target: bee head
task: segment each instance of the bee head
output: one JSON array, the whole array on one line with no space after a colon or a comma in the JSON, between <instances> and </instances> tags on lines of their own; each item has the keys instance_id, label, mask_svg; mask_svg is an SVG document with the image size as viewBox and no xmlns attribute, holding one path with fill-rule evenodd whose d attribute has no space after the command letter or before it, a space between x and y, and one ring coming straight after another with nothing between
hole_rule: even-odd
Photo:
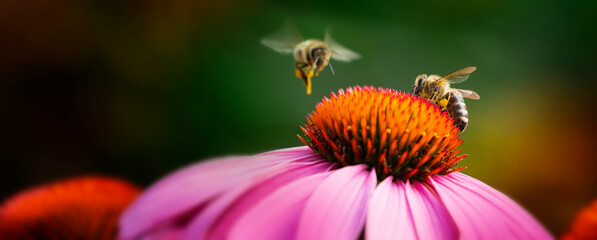
<instances>
[{"instance_id":1,"label":"bee head","mask_svg":"<svg viewBox=\"0 0 597 240\"><path fill-rule=\"evenodd\" d=\"M314 62L317 67L321 67L327 65L329 60L329 57L331 53L329 49L325 47L316 47L311 50L311 54L316 61Z\"/></svg>"},{"instance_id":2,"label":"bee head","mask_svg":"<svg viewBox=\"0 0 597 240\"><path fill-rule=\"evenodd\" d=\"M424 74L417 76L417 77L414 84L413 89L413 93L417 95L420 95L421 91L422 92L424 85L427 80L427 75L425 74Z\"/></svg>"}]
</instances>

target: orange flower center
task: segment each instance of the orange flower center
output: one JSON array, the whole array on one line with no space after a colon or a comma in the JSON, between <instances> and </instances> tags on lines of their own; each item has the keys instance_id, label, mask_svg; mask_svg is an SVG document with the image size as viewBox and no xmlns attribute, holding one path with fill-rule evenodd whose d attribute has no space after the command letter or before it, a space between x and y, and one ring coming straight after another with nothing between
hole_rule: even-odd
<instances>
[{"instance_id":1,"label":"orange flower center","mask_svg":"<svg viewBox=\"0 0 597 240\"><path fill-rule=\"evenodd\" d=\"M355 86L344 91L340 90L337 95L333 93L330 98L324 98L307 118L307 124L301 128L309 140L298 137L314 151L319 153L330 161L337 162L342 166L361 164L366 164L375 169L379 180L391 176L404 181L408 179L423 180L430 175L437 174L443 175L464 169L465 167L456 168L457 162L463 159L466 155L455 156L461 151L457 147L463 142L459 138L458 129L451 118L436 105L411 94L389 89Z\"/></svg>"}]
</instances>

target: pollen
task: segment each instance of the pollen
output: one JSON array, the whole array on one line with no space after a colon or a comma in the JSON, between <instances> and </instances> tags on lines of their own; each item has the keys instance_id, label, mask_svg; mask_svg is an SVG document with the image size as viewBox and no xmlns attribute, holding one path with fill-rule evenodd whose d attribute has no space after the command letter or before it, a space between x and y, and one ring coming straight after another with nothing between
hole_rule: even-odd
<instances>
[{"instance_id":1,"label":"pollen","mask_svg":"<svg viewBox=\"0 0 597 240\"><path fill-rule=\"evenodd\" d=\"M299 139L314 151L319 153L330 161L338 163L340 167L359 164L366 164L375 170L380 181L391 175L397 180L423 180L429 176L436 174L444 175L466 168L455 165L467 155L458 155L460 151L458 147L463 141L459 139L458 129L451 118L435 104L426 101L418 96L390 89L357 86L331 94L330 98L325 97L306 118L307 124L301 127L307 139L299 135Z\"/></svg>"}]
</instances>

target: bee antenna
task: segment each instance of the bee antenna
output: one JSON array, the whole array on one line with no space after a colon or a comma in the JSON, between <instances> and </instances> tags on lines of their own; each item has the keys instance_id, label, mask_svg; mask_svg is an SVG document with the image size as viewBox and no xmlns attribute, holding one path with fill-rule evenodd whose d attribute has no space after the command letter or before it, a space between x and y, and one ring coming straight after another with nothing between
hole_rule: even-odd
<instances>
[{"instance_id":1,"label":"bee antenna","mask_svg":"<svg viewBox=\"0 0 597 240\"><path fill-rule=\"evenodd\" d=\"M320 58L321 57L316 57L312 65L312 67L317 67L317 63L319 62Z\"/></svg>"},{"instance_id":2,"label":"bee antenna","mask_svg":"<svg viewBox=\"0 0 597 240\"><path fill-rule=\"evenodd\" d=\"M331 63L329 60L325 60L325 57L324 59L328 64L330 68L332 75L335 76L335 73Z\"/></svg>"}]
</instances>

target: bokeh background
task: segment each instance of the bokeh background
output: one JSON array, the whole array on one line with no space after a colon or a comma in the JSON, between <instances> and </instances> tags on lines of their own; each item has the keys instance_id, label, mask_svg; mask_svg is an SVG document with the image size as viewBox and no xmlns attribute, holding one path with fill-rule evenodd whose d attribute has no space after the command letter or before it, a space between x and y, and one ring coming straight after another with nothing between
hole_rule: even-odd
<instances>
[{"instance_id":1,"label":"bokeh background","mask_svg":"<svg viewBox=\"0 0 597 240\"><path fill-rule=\"evenodd\" d=\"M323 97L338 89L356 85L370 85L410 91L416 75L423 73L443 75L466 66L475 66L479 69L458 88L473 89L481 95L481 101L469 100L470 126L461 136L466 141L460 146L470 156L460 163L468 167L464 172L485 182L517 200L557 235L565 231L575 212L597 197L596 117L595 90L597 86L596 1L543 1L414 1L395 3L348 3L344 1L296 1L292 3L258 0L222 1L160 0L138 1L84 1L66 0L12 1L0 2L0 117L1 149L0 200L31 185L83 174L103 174L119 176L145 186L172 170L202 159L231 154L252 154L279 148L302 145L296 136L306 116ZM287 18L295 23L306 38L322 38L327 27L337 41L364 56L351 63L332 62L336 76L327 69L313 80L313 95L306 95L301 80L294 77L293 60L290 55L281 55L261 45L260 39L278 29Z\"/></svg>"}]
</instances>

